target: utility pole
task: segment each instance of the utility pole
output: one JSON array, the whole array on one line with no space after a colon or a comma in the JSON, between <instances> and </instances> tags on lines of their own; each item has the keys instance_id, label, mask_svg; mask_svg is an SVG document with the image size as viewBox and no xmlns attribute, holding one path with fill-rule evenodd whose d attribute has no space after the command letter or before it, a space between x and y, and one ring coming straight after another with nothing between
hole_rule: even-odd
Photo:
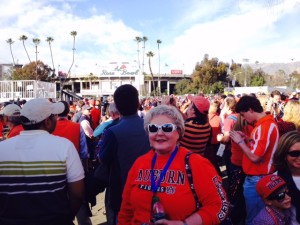
<instances>
[{"instance_id":1,"label":"utility pole","mask_svg":"<svg viewBox=\"0 0 300 225\"><path fill-rule=\"evenodd\" d=\"M245 73L244 86L247 87L247 71L248 65L247 64L249 61L249 59L245 58L244 57L243 61L245 64L245 66L244 70L245 68Z\"/></svg>"}]
</instances>

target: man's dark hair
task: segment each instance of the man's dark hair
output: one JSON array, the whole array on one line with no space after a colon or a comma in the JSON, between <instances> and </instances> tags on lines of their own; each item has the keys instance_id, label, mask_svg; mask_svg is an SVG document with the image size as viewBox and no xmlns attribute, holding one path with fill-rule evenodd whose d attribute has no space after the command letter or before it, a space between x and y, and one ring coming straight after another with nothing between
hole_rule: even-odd
<instances>
[{"instance_id":1,"label":"man's dark hair","mask_svg":"<svg viewBox=\"0 0 300 225\"><path fill-rule=\"evenodd\" d=\"M282 96L281 95L281 93L277 90L275 90L271 92L271 96L272 98L276 95Z\"/></svg>"},{"instance_id":2,"label":"man's dark hair","mask_svg":"<svg viewBox=\"0 0 300 225\"><path fill-rule=\"evenodd\" d=\"M250 111L248 110L251 109L255 112L259 113L263 112L263 107L262 107L260 102L256 97L248 96L244 96L242 97L241 97L239 101L238 101L236 105L236 109L235 109L237 113L244 112Z\"/></svg>"},{"instance_id":3,"label":"man's dark hair","mask_svg":"<svg viewBox=\"0 0 300 225\"><path fill-rule=\"evenodd\" d=\"M223 94L219 97L222 99L224 99L228 96L224 94Z\"/></svg>"},{"instance_id":4,"label":"man's dark hair","mask_svg":"<svg viewBox=\"0 0 300 225\"><path fill-rule=\"evenodd\" d=\"M200 112L194 104L193 103L192 108L194 109L195 117L197 118L191 118L194 119L195 123L194 121L195 124L200 124L202 125L207 123L208 121L208 114L204 114Z\"/></svg>"},{"instance_id":5,"label":"man's dark hair","mask_svg":"<svg viewBox=\"0 0 300 225\"><path fill-rule=\"evenodd\" d=\"M138 93L137 89L133 86L129 84L119 86L114 93L114 101L116 105L117 108L122 116L126 116L136 114L139 106L139 102Z\"/></svg>"},{"instance_id":6,"label":"man's dark hair","mask_svg":"<svg viewBox=\"0 0 300 225\"><path fill-rule=\"evenodd\" d=\"M64 105L65 109L64 110L61 114L58 114L59 117L67 117L70 111L70 108L69 104L65 101L61 101Z\"/></svg>"},{"instance_id":7,"label":"man's dark hair","mask_svg":"<svg viewBox=\"0 0 300 225\"><path fill-rule=\"evenodd\" d=\"M20 121L21 119L22 126L24 129L25 130L38 130L42 127L44 120L38 123L30 124L30 120L26 117L24 116L20 116Z\"/></svg>"}]
</instances>

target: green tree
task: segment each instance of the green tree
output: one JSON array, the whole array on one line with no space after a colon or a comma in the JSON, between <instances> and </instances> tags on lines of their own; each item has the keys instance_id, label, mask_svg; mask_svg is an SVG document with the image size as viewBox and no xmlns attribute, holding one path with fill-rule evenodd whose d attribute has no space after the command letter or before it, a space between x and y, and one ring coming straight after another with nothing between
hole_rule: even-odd
<instances>
[{"instance_id":1,"label":"green tree","mask_svg":"<svg viewBox=\"0 0 300 225\"><path fill-rule=\"evenodd\" d=\"M289 83L290 79L288 75L287 76L283 70L279 70L274 74L276 75L272 75L265 73L263 74L265 83L264 84L264 85L269 86L283 86L291 84Z\"/></svg>"},{"instance_id":2,"label":"green tree","mask_svg":"<svg viewBox=\"0 0 300 225\"><path fill-rule=\"evenodd\" d=\"M290 84L291 84L290 86L294 89L299 89L300 87L300 73L299 73L296 71L295 71L289 75L290 79Z\"/></svg>"},{"instance_id":3,"label":"green tree","mask_svg":"<svg viewBox=\"0 0 300 225\"><path fill-rule=\"evenodd\" d=\"M154 93L154 97L156 95L155 92L156 90L154 80L154 76L152 71L151 62L151 57L155 56L153 55L155 54L151 51L150 50L147 54L149 66L149 68L152 80L152 84Z\"/></svg>"},{"instance_id":4,"label":"green tree","mask_svg":"<svg viewBox=\"0 0 300 225\"><path fill-rule=\"evenodd\" d=\"M51 57L52 63L52 69L54 76L55 74L55 69L53 57L51 43L52 42L55 40L51 37L47 37L46 42L48 42L50 50Z\"/></svg>"},{"instance_id":5,"label":"green tree","mask_svg":"<svg viewBox=\"0 0 300 225\"><path fill-rule=\"evenodd\" d=\"M221 82L222 86L223 85L227 84L227 71L229 67L228 63L219 62L218 58L215 58L209 59L208 54L205 54L203 60L199 63L196 64L195 69L192 75L193 86L204 93L214 93L219 92L219 84L214 84L217 82Z\"/></svg>"},{"instance_id":6,"label":"green tree","mask_svg":"<svg viewBox=\"0 0 300 225\"><path fill-rule=\"evenodd\" d=\"M90 81L93 86L93 82L97 80L97 75L96 77L93 73L89 73L89 75L84 78L84 80L89 81Z\"/></svg>"},{"instance_id":7,"label":"green tree","mask_svg":"<svg viewBox=\"0 0 300 225\"><path fill-rule=\"evenodd\" d=\"M250 78L250 86L263 86L265 83L265 75L264 71L261 70L261 69L257 69L259 70L256 70Z\"/></svg>"},{"instance_id":8,"label":"green tree","mask_svg":"<svg viewBox=\"0 0 300 225\"><path fill-rule=\"evenodd\" d=\"M175 89L175 94L180 95L182 95L192 93L197 93L197 89L193 88L192 83L192 81L188 79L184 78L186 79L183 79L177 82L174 89Z\"/></svg>"},{"instance_id":9,"label":"green tree","mask_svg":"<svg viewBox=\"0 0 300 225\"><path fill-rule=\"evenodd\" d=\"M73 36L73 48L72 49L73 53L72 62L70 67L68 71L68 76L70 76L71 70L72 67L74 63L75 49L75 39L77 35L77 31L72 31L71 30L70 35Z\"/></svg>"},{"instance_id":10,"label":"green tree","mask_svg":"<svg viewBox=\"0 0 300 225\"><path fill-rule=\"evenodd\" d=\"M12 50L12 44L15 42L10 38L5 41L9 44L10 47L10 50L13 62L13 66L15 66L15 61Z\"/></svg>"},{"instance_id":11,"label":"green tree","mask_svg":"<svg viewBox=\"0 0 300 225\"><path fill-rule=\"evenodd\" d=\"M20 36L19 40L22 41L23 45L24 48L26 53L29 60L30 63L31 61L31 60L27 51L26 47L25 46L25 41L29 38L25 35L21 35L23 36Z\"/></svg>"},{"instance_id":12,"label":"green tree","mask_svg":"<svg viewBox=\"0 0 300 225\"><path fill-rule=\"evenodd\" d=\"M45 64L41 61L37 61L37 63L36 62L32 62L23 66L22 68L17 68L13 71L11 79L14 80L33 80L48 81L51 70L51 68L47 65ZM37 71L37 76L36 74Z\"/></svg>"}]
</instances>

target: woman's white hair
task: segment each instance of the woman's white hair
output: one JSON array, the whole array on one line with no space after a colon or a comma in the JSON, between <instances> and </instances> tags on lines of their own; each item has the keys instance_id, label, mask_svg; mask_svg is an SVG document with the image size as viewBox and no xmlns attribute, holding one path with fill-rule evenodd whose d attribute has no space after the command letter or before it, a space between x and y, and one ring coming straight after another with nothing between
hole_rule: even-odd
<instances>
[{"instance_id":1,"label":"woman's white hair","mask_svg":"<svg viewBox=\"0 0 300 225\"><path fill-rule=\"evenodd\" d=\"M182 139L182 138L184 134L184 120L181 113L179 111L176 107L172 106L163 105L159 105L159 106L151 108L146 114L145 118L144 119L144 128L148 134L148 125L149 125L151 120L156 116L162 115L166 116L171 119L174 124L175 125L176 125L179 132L179 140Z\"/></svg>"}]
</instances>

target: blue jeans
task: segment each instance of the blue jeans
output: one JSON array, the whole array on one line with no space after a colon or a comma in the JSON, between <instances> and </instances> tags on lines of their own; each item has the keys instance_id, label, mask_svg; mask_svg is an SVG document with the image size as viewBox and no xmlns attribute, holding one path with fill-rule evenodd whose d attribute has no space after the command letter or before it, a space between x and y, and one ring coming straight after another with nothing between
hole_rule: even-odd
<instances>
[{"instance_id":1,"label":"blue jeans","mask_svg":"<svg viewBox=\"0 0 300 225\"><path fill-rule=\"evenodd\" d=\"M256 191L256 186L257 182L264 176L246 176L245 181L243 186L244 188L244 195L246 206L246 225L248 225L252 224L252 221L255 217L265 206L264 202L263 201Z\"/></svg>"}]
</instances>

